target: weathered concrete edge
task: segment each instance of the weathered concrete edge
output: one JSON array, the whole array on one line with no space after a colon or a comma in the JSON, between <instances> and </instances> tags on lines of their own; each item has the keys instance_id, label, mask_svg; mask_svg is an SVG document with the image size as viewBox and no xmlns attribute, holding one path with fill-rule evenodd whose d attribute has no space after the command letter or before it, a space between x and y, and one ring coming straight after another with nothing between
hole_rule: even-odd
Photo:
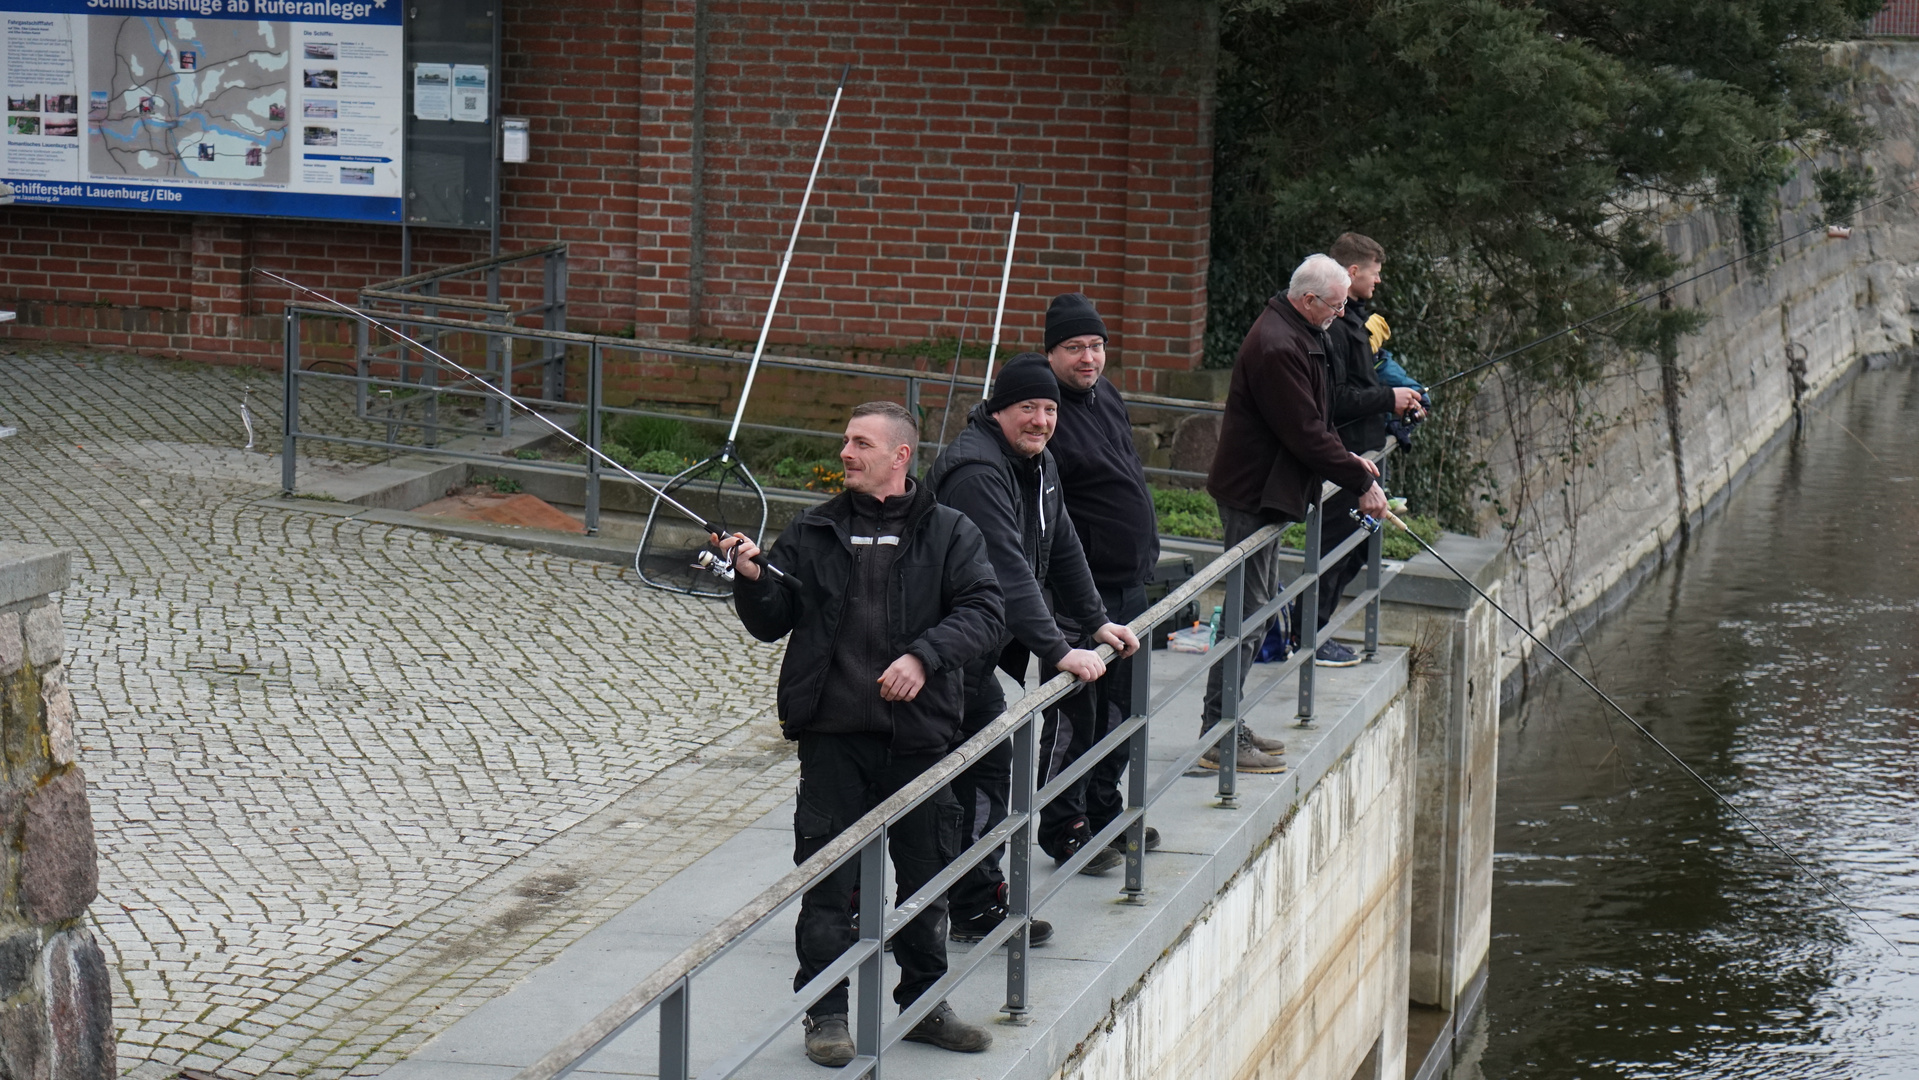
<instances>
[{"instance_id":1,"label":"weathered concrete edge","mask_svg":"<svg viewBox=\"0 0 1919 1080\"><path fill-rule=\"evenodd\" d=\"M71 567L71 552L67 549L48 546L0 542L0 608L62 591L70 581Z\"/></svg>"},{"instance_id":2,"label":"weathered concrete edge","mask_svg":"<svg viewBox=\"0 0 1919 1080\"><path fill-rule=\"evenodd\" d=\"M1196 854L1204 867L1171 889L1148 873L1148 888L1155 893L1153 910L1128 943L1049 1020L1040 1020L1025 1053L1001 1075L1007 1080L1052 1080L1083 1044L1104 1026L1113 1013L1142 988L1195 922L1203 919L1219 897L1289 825L1302 801L1350 752L1359 738L1406 689L1406 652L1402 649L1382 649L1375 679L1337 719L1323 724L1327 734L1272 788L1262 792L1242 784L1240 822L1211 854ZM1036 954L1036 963L1048 959Z\"/></svg>"},{"instance_id":3,"label":"weathered concrete edge","mask_svg":"<svg viewBox=\"0 0 1919 1080\"><path fill-rule=\"evenodd\" d=\"M1555 650L1561 650L1575 641L1620 607L1643 583L1678 554L1683 534L1677 527L1663 543L1656 544L1589 603L1568 613L1541 637ZM1750 480L1754 472L1791 439L1795 425L1790 413L1767 437L1765 441L1736 468L1729 479L1687 516L1687 529L1696 530L1724 511L1732 496ZM1803 400L1816 407L1852 383L1861 373L1912 361L1919 353L1857 355L1830 379ZM1500 699L1502 708L1520 698L1533 678L1555 662L1536 649L1529 649L1524 658L1501 680Z\"/></svg>"}]
</instances>

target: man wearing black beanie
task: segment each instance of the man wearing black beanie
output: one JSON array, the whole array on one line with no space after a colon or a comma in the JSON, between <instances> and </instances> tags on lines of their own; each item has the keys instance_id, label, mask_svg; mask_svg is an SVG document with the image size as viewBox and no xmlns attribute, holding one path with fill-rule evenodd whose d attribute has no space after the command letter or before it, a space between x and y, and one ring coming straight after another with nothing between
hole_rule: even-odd
<instances>
[{"instance_id":1,"label":"man wearing black beanie","mask_svg":"<svg viewBox=\"0 0 1919 1080\"><path fill-rule=\"evenodd\" d=\"M940 503L963 512L980 529L1006 604L1002 650L968 668L961 738L970 738L1004 710L1005 700L992 661L1001 658L1010 674L1022 682L1030 655L1039 658L1042 680L1062 670L1090 683L1105 673L1106 667L1089 645L1104 642L1126 657L1138 648L1137 638L1123 625L1108 622L1072 520L1065 509L1057 467L1047 446L1055 429L1060 391L1044 356L1024 352L999 371L986 400L972 410L966 427L942 452L924 479ZM1011 743L1003 741L953 782L962 813L962 846L970 845L1005 817L1011 771ZM1004 881L995 859L976 865L948 893L954 940L977 941L1006 917ZM1062 862L1089 840L1083 809L1068 803L1070 791L1042 810L1039 843ZM1076 724L1050 709L1041 740L1041 785L1063 768ZM1037 920L1031 925L1032 945L1051 934L1051 927ZM1103 870L1120 860L1107 849L1093 858Z\"/></svg>"},{"instance_id":2,"label":"man wearing black beanie","mask_svg":"<svg viewBox=\"0 0 1919 1080\"><path fill-rule=\"evenodd\" d=\"M1091 300L1074 291L1053 297L1046 313L1046 358L1060 389L1059 424L1050 446L1064 488L1066 507L1085 546L1088 564L1108 615L1114 622L1129 623L1149 607L1144 587L1152 579L1159 557L1157 518L1141 459L1133 442L1129 413L1116 387L1104 377L1108 331ZM1113 661L1095 687L1092 705L1068 755L1075 760L1131 714L1131 659ZM1124 747L1111 754L1084 777L1083 803L1090 831L1097 833L1125 810L1118 783L1129 756ZM1147 829L1145 847L1158 847L1158 831Z\"/></svg>"}]
</instances>

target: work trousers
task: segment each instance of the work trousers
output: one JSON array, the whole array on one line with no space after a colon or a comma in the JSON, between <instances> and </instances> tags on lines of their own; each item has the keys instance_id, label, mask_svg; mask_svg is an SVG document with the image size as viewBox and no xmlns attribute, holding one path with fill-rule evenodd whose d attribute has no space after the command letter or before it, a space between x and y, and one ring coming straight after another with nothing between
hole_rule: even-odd
<instances>
[{"instance_id":1,"label":"work trousers","mask_svg":"<svg viewBox=\"0 0 1919 1080\"><path fill-rule=\"evenodd\" d=\"M1337 611L1347 587L1356 579L1366 566L1368 545L1363 543L1347 554L1335 567L1322 573L1318 596L1317 628L1323 629ZM1358 507L1358 495L1342 490L1327 500L1323 506L1322 532L1320 549L1322 554L1332 550L1358 529L1359 525L1349 514Z\"/></svg>"},{"instance_id":2,"label":"work trousers","mask_svg":"<svg viewBox=\"0 0 1919 1080\"><path fill-rule=\"evenodd\" d=\"M1279 579L1278 562L1278 546L1275 542L1248 559L1245 564L1242 616L1270 602L1283 586ZM1221 506L1224 545L1228 550L1265 525L1275 523L1274 519ZM1220 718L1225 664L1221 663L1210 668L1202 709L1202 733L1217 724ZM1268 620L1254 633L1248 633L1239 649L1239 689L1241 693L1259 648L1274 620Z\"/></svg>"},{"instance_id":3,"label":"work trousers","mask_svg":"<svg viewBox=\"0 0 1919 1080\"><path fill-rule=\"evenodd\" d=\"M964 850L1007 817L1013 749L1010 739L1003 739L953 780L952 790L959 808L959 850ZM949 890L948 898L954 919L973 919L1001 902L1004 879L999 848L964 873ZM962 740L968 739L1005 711L1006 700L993 669L989 668L978 685L968 687L962 726Z\"/></svg>"},{"instance_id":4,"label":"work trousers","mask_svg":"<svg viewBox=\"0 0 1919 1080\"><path fill-rule=\"evenodd\" d=\"M1106 674L1079 694L1060 703L1043 735L1041 748L1042 786L1074 762L1131 716L1133 658L1115 659L1108 662ZM1075 835L1092 835L1112 822L1125 809L1118 783L1128 764L1129 749L1123 744L1071 785L1043 809L1038 835L1042 848L1057 858L1069 853L1069 843ZM1100 593L1109 621L1127 625L1148 608L1144 584L1120 587L1100 587ZM1079 833L1079 822L1084 822L1086 832Z\"/></svg>"},{"instance_id":5,"label":"work trousers","mask_svg":"<svg viewBox=\"0 0 1919 1080\"><path fill-rule=\"evenodd\" d=\"M795 864L803 863L854 822L940 760L944 754L894 755L885 735L810 734L799 737L800 785L795 815ZM852 900L860 882L857 858L844 865L804 894L797 922L796 943L799 967L794 984L796 991L825 969L853 943ZM944 788L888 829L888 843L898 889L896 902L905 900L943 869L957 852L958 810L949 788ZM893 937L893 954L902 971L893 999L901 1006L909 1005L946 972L947 903L938 896ZM814 1017L848 1013L848 984L844 979L807 1011Z\"/></svg>"}]
</instances>

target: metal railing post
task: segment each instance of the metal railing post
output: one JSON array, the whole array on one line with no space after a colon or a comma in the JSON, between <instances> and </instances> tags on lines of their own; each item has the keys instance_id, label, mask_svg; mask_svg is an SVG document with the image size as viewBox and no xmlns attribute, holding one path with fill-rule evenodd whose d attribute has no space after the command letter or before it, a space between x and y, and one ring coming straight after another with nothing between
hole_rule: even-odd
<instances>
[{"instance_id":1,"label":"metal railing post","mask_svg":"<svg viewBox=\"0 0 1919 1080\"><path fill-rule=\"evenodd\" d=\"M1383 530L1374 530L1367 543L1367 563L1366 588L1374 594L1366 607L1364 658L1368 661L1376 661L1379 644L1381 600L1379 593L1382 575L1383 543Z\"/></svg>"},{"instance_id":2,"label":"metal railing post","mask_svg":"<svg viewBox=\"0 0 1919 1080\"><path fill-rule=\"evenodd\" d=\"M547 254L543 261L543 280L542 317L543 328L549 330L564 330L564 323L555 316L564 309L563 291L564 255L558 252ZM564 347L555 342L549 342L545 347L546 368L544 374L543 393L550 400L564 400Z\"/></svg>"},{"instance_id":3,"label":"metal railing post","mask_svg":"<svg viewBox=\"0 0 1919 1080\"><path fill-rule=\"evenodd\" d=\"M1243 652L1240 639L1243 629L1245 564L1242 560L1228 572L1222 609L1220 641L1230 643L1229 651L1222 662L1220 723L1230 725L1232 732L1215 746L1218 763L1218 807L1234 809L1237 805L1236 762L1243 732L1240 714Z\"/></svg>"},{"instance_id":4,"label":"metal railing post","mask_svg":"<svg viewBox=\"0 0 1919 1080\"><path fill-rule=\"evenodd\" d=\"M283 316L284 350L282 483L284 496L291 497L296 491L296 446L299 422L298 384L299 362L299 317L297 312L287 311Z\"/></svg>"},{"instance_id":5,"label":"metal railing post","mask_svg":"<svg viewBox=\"0 0 1919 1080\"><path fill-rule=\"evenodd\" d=\"M875 941L883 937L886 923L886 840L888 830L883 824L867 842L860 855L859 870L860 940ZM882 998L885 952L877 947L859 965L854 1040L857 1055L877 1059L880 1053L883 1021ZM879 1068L876 1064L872 1075L878 1076Z\"/></svg>"},{"instance_id":6,"label":"metal railing post","mask_svg":"<svg viewBox=\"0 0 1919 1080\"><path fill-rule=\"evenodd\" d=\"M658 1064L660 1080L690 1080L690 1019L689 982L683 980L663 999L659 1007L659 1026Z\"/></svg>"},{"instance_id":7,"label":"metal railing post","mask_svg":"<svg viewBox=\"0 0 1919 1080\"><path fill-rule=\"evenodd\" d=\"M1150 723L1148 719L1131 737L1128 742L1127 785L1125 806L1128 810L1146 806L1148 787L1148 758ZM1124 902L1144 903L1145 818L1144 814L1128 828L1126 835ZM1132 660L1130 717L1145 717L1151 714L1151 640L1144 640ZM1148 639L1153 631L1148 626Z\"/></svg>"},{"instance_id":8,"label":"metal railing post","mask_svg":"<svg viewBox=\"0 0 1919 1080\"><path fill-rule=\"evenodd\" d=\"M1024 1023L1030 1010L1028 988L1032 878L1032 853L1035 822L1037 739L1042 714L1036 711L1028 714L1012 736L1013 756L1009 814L1027 815L1027 821L1010 836L1006 873L1008 918L1020 920L1021 926L1007 942L1007 999L1003 1009L1012 1023Z\"/></svg>"},{"instance_id":9,"label":"metal railing post","mask_svg":"<svg viewBox=\"0 0 1919 1080\"><path fill-rule=\"evenodd\" d=\"M1298 701L1297 726L1312 726L1315 662L1313 658L1318 646L1318 617L1323 516L1320 497L1315 495L1307 513L1303 573L1310 579L1298 602L1300 632L1297 647L1308 656L1298 668Z\"/></svg>"},{"instance_id":10,"label":"metal railing post","mask_svg":"<svg viewBox=\"0 0 1919 1080\"><path fill-rule=\"evenodd\" d=\"M905 406L914 419L917 431L921 420L920 403L920 379L909 376L906 380L906 399ZM914 460L911 472L916 477L924 477L929 464L925 461L919 445L920 439L916 437L914 447Z\"/></svg>"},{"instance_id":11,"label":"metal railing post","mask_svg":"<svg viewBox=\"0 0 1919 1080\"><path fill-rule=\"evenodd\" d=\"M587 442L592 451L600 451L602 438L602 351L600 345L596 342L589 346L587 381ZM584 516L587 535L598 535L600 510L600 462L596 454L588 453Z\"/></svg>"},{"instance_id":12,"label":"metal railing post","mask_svg":"<svg viewBox=\"0 0 1919 1080\"><path fill-rule=\"evenodd\" d=\"M366 381L370 376L370 325L363 321L356 321L354 325L357 380L355 384L355 401L356 417L362 420L368 419L368 390ZM389 433L393 429L389 426Z\"/></svg>"}]
</instances>

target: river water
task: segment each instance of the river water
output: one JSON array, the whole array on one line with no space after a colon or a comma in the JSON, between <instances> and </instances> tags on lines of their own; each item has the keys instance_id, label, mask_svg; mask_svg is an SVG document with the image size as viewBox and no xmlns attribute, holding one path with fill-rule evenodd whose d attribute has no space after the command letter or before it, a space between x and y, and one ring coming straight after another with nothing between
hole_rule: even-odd
<instances>
[{"instance_id":1,"label":"river water","mask_svg":"<svg viewBox=\"0 0 1919 1080\"><path fill-rule=\"evenodd\" d=\"M1765 462L1684 552L1564 654L1852 904L1903 956L1812 884L1752 831L1569 677L1540 678L1502 720L1492 944L1486 1008L1454 1074L1458 1078L1919 1078L1919 504L1919 371L1910 366L1865 373L1807 415L1804 432Z\"/></svg>"}]
</instances>

